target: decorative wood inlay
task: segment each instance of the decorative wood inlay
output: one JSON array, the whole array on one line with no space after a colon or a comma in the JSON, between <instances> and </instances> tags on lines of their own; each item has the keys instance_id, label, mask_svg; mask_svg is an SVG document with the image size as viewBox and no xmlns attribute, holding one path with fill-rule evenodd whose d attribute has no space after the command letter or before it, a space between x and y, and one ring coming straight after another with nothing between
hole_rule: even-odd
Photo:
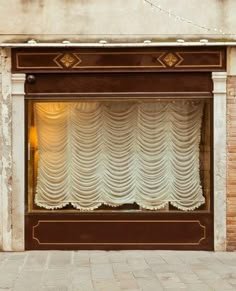
<instances>
[{"instance_id":1,"label":"decorative wood inlay","mask_svg":"<svg viewBox=\"0 0 236 291\"><path fill-rule=\"evenodd\" d=\"M139 70L156 71L187 71L223 71L226 67L225 49L216 47L208 48L193 48L164 48L152 49L148 48L136 49L125 48L119 49L63 49L59 50L58 48L52 49L40 48L34 49L13 49L13 63L12 67L14 72L27 72L31 73L36 72L49 71L58 72L63 70L92 72L93 71L135 71Z\"/></svg>"},{"instance_id":2,"label":"decorative wood inlay","mask_svg":"<svg viewBox=\"0 0 236 291\"><path fill-rule=\"evenodd\" d=\"M67 53L63 55L61 54L55 58L54 57L54 62L60 66L61 68L61 65L67 68L72 68L77 65L81 63L82 61L77 55L73 54L71 54Z\"/></svg>"},{"instance_id":3,"label":"decorative wood inlay","mask_svg":"<svg viewBox=\"0 0 236 291\"><path fill-rule=\"evenodd\" d=\"M171 67L177 63L178 59L173 53L169 53L163 58L163 62L167 65Z\"/></svg>"},{"instance_id":4,"label":"decorative wood inlay","mask_svg":"<svg viewBox=\"0 0 236 291\"><path fill-rule=\"evenodd\" d=\"M65 54L60 60L61 63L63 63L63 65L67 67L67 68L72 67L72 66L75 61L75 59L69 54Z\"/></svg>"},{"instance_id":5,"label":"decorative wood inlay","mask_svg":"<svg viewBox=\"0 0 236 291\"><path fill-rule=\"evenodd\" d=\"M180 51L176 52L176 55L182 60L175 64L175 68L185 68L185 69L197 67L198 68L204 68L211 67L213 72L214 71L218 68L225 68L225 59L224 55L222 51L213 51L209 50L204 52L198 51L193 52L189 51ZM209 61L213 58L215 58L216 62ZM200 58L204 58L204 61L199 61Z\"/></svg>"}]
</instances>

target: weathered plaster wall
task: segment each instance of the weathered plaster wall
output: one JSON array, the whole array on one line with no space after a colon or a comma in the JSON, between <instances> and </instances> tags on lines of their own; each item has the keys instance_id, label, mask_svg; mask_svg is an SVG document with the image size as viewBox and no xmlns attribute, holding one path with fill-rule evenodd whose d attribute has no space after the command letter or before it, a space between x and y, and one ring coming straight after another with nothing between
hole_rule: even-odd
<instances>
[{"instance_id":1,"label":"weathered plaster wall","mask_svg":"<svg viewBox=\"0 0 236 291\"><path fill-rule=\"evenodd\" d=\"M203 29L168 16L168 14L162 13L156 8L153 8L142 0L98 0L36 0L32 1L28 0L0 0L0 42L9 41L26 40L32 37L41 40L48 40L53 41L67 38L78 41L83 41L94 40L104 38L113 41L120 39L124 40L152 38L157 39L170 39L178 37L183 37L193 39L198 39L204 37L222 39L223 36L214 30L215 27L229 33L233 31L235 34L236 21L235 14L236 8L236 4L235 0L185 0L178 1L174 0L151 0L154 4L159 5L164 9L169 10L180 16L193 21L193 22L214 29L209 31ZM229 34L226 38L233 38Z\"/></svg>"}]
</instances>

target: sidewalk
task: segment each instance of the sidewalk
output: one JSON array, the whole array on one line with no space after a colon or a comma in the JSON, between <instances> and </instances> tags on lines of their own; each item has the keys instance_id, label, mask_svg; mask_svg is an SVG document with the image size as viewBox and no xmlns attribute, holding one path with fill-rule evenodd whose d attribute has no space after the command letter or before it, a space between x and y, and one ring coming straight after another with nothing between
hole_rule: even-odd
<instances>
[{"instance_id":1,"label":"sidewalk","mask_svg":"<svg viewBox=\"0 0 236 291\"><path fill-rule=\"evenodd\" d=\"M171 251L112 251L108 252L102 251L32 251L33 252L13 253L0 253L0 291L4 290L35 291L85 291L98 290L109 291L128 290L132 291L143 290L147 291L168 290L194 290L198 291L211 290L236 290L236 252L214 253L215 252Z\"/></svg>"}]
</instances>

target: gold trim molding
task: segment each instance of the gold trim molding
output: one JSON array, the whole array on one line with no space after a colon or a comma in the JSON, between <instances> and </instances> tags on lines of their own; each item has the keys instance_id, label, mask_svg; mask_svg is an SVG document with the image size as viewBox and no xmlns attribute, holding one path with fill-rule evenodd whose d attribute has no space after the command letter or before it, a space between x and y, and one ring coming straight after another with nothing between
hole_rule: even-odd
<instances>
[{"instance_id":1,"label":"gold trim molding","mask_svg":"<svg viewBox=\"0 0 236 291\"><path fill-rule=\"evenodd\" d=\"M201 224L200 220L38 220L37 224L32 227L32 239L36 241L39 245L190 245L188 246L195 245L200 245L202 241L206 239L206 226ZM126 222L133 223L197 223L203 231L203 235L202 236L198 241L199 242L194 242L184 243L186 242L179 243L161 242L163 243L150 242L136 243L138 242L128 243L122 243L106 242L86 243L73 242L63 243L56 243L58 242L52 243L45 243L41 242L39 238L35 236L35 230L43 223L59 223L57 222L68 223L95 223L93 222L100 223L128 223Z\"/></svg>"},{"instance_id":2,"label":"gold trim molding","mask_svg":"<svg viewBox=\"0 0 236 291\"><path fill-rule=\"evenodd\" d=\"M156 69L160 70L171 69L211 69L223 69L223 60L224 50L200 50L193 51L177 50L175 51L166 49L168 50L148 51L121 51L113 52L109 51L105 52L104 51L84 52L85 51L77 52L47 52L16 52L15 56L16 60L16 70L69 70L110 69ZM92 64L86 64L86 55L90 60L90 57L99 57L100 56L104 58L111 56L124 56L126 55L132 57L138 56L138 60L133 63L120 65L121 64L114 64L110 63L102 65L96 63L96 60L90 62ZM198 59L198 55L210 54L216 56L216 63L210 64L210 65L202 63L190 64L186 63L186 57L190 54ZM50 65L46 65L34 64L34 60L33 58L38 56L45 57L49 57L50 61ZM32 65L25 64L21 57L27 57L31 57ZM142 63L145 59L146 64ZM148 59L144 58L148 56Z\"/></svg>"}]
</instances>

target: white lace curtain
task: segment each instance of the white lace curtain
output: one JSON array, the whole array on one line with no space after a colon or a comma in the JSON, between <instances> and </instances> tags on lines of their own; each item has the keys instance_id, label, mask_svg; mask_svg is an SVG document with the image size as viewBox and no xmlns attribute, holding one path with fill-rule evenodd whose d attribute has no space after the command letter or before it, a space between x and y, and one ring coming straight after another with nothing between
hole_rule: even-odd
<instances>
[{"instance_id":1,"label":"white lace curtain","mask_svg":"<svg viewBox=\"0 0 236 291\"><path fill-rule=\"evenodd\" d=\"M61 208L69 204L80 210L93 210L103 204L116 207L123 204L135 202L143 208L152 210L162 208L169 203L182 210L193 210L205 202L202 192L199 170L199 147L203 105L199 102L176 101L178 102L65 102L39 103L35 104L35 111L38 140L39 159L35 203L40 206L49 209Z\"/></svg>"}]
</instances>

